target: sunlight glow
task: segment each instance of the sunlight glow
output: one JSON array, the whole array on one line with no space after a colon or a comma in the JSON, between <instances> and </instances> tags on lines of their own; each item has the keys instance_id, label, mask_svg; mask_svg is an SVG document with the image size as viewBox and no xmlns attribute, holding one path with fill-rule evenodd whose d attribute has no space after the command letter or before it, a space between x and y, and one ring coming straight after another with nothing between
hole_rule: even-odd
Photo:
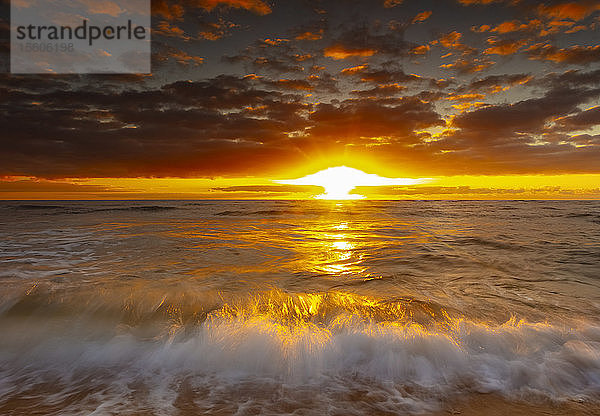
<instances>
[{"instance_id":1,"label":"sunlight glow","mask_svg":"<svg viewBox=\"0 0 600 416\"><path fill-rule=\"evenodd\" d=\"M354 194L349 194L353 189L359 186L378 186L401 185L412 185L422 183L429 180L427 179L391 178L381 177L375 174L368 174L360 170L344 166L339 166L326 169L298 179L288 180L275 180L274 182L291 185L311 185L320 186L326 189L324 193L314 198L321 199L338 200L361 199L366 198L362 195Z\"/></svg>"}]
</instances>

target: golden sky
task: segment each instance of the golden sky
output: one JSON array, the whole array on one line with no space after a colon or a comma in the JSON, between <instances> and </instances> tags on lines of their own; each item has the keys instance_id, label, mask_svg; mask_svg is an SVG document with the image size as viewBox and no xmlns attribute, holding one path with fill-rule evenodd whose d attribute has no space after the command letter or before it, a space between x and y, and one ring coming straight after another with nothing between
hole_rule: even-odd
<instances>
[{"instance_id":1,"label":"golden sky","mask_svg":"<svg viewBox=\"0 0 600 416\"><path fill-rule=\"evenodd\" d=\"M2 199L38 199L42 200L61 199L311 199L323 193L323 188L316 186L298 186L278 184L266 178L100 178L44 180L20 177L3 180L0 192ZM351 193L365 196L369 199L446 199L600 199L600 175L585 175L522 175L500 176L452 176L428 178L424 183L407 186L356 187Z\"/></svg>"}]
</instances>

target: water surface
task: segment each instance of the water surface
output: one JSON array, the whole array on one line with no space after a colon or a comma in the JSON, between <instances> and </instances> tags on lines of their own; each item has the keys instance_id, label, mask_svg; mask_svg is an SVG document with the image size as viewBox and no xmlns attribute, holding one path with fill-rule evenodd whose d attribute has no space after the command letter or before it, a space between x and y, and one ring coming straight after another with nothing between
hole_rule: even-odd
<instances>
[{"instance_id":1,"label":"water surface","mask_svg":"<svg viewBox=\"0 0 600 416\"><path fill-rule=\"evenodd\" d=\"M204 414L402 414L434 411L453 396L493 392L509 400L581 401L599 409L600 382L600 201L346 201L203 201L33 202L0 202L0 414Z\"/></svg>"}]
</instances>

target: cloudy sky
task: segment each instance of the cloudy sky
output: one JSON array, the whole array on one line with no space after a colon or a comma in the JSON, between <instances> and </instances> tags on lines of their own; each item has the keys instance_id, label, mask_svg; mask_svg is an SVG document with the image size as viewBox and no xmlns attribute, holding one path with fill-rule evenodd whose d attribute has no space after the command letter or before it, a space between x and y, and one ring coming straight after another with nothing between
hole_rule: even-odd
<instances>
[{"instance_id":1,"label":"cloudy sky","mask_svg":"<svg viewBox=\"0 0 600 416\"><path fill-rule=\"evenodd\" d=\"M379 189L379 196L388 198L505 197L599 198L600 192L600 5L599 1L465 0L172 0L152 1L152 75L8 75L9 2L2 0L2 73L0 77L0 198L177 197L300 197L313 191L275 184L269 180L300 177L331 166L346 165L388 177L433 178L421 186ZM110 0L94 2L112 10Z\"/></svg>"}]
</instances>

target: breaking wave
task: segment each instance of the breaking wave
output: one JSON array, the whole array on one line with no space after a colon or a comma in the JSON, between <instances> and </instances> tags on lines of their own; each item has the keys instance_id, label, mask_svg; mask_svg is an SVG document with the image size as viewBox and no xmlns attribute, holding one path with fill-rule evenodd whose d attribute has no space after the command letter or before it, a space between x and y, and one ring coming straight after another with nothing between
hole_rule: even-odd
<instances>
[{"instance_id":1,"label":"breaking wave","mask_svg":"<svg viewBox=\"0 0 600 416\"><path fill-rule=\"evenodd\" d=\"M264 414L339 411L350 415L368 412L400 412L417 413L437 409L440 401L467 392L492 392L511 398L528 398L598 400L600 391L600 327L584 322L565 324L535 323L512 320L499 324L472 321L439 305L410 298L384 300L342 292L291 294L277 290L234 298L217 292L196 297L180 294L165 297L124 293L71 296L34 289L1 305L0 328L14 335L0 341L0 412L4 413L16 401L26 402L45 413L86 414L96 410L97 414L150 411L155 414L175 414L183 411L212 413L251 413L258 408Z\"/></svg>"}]
</instances>

